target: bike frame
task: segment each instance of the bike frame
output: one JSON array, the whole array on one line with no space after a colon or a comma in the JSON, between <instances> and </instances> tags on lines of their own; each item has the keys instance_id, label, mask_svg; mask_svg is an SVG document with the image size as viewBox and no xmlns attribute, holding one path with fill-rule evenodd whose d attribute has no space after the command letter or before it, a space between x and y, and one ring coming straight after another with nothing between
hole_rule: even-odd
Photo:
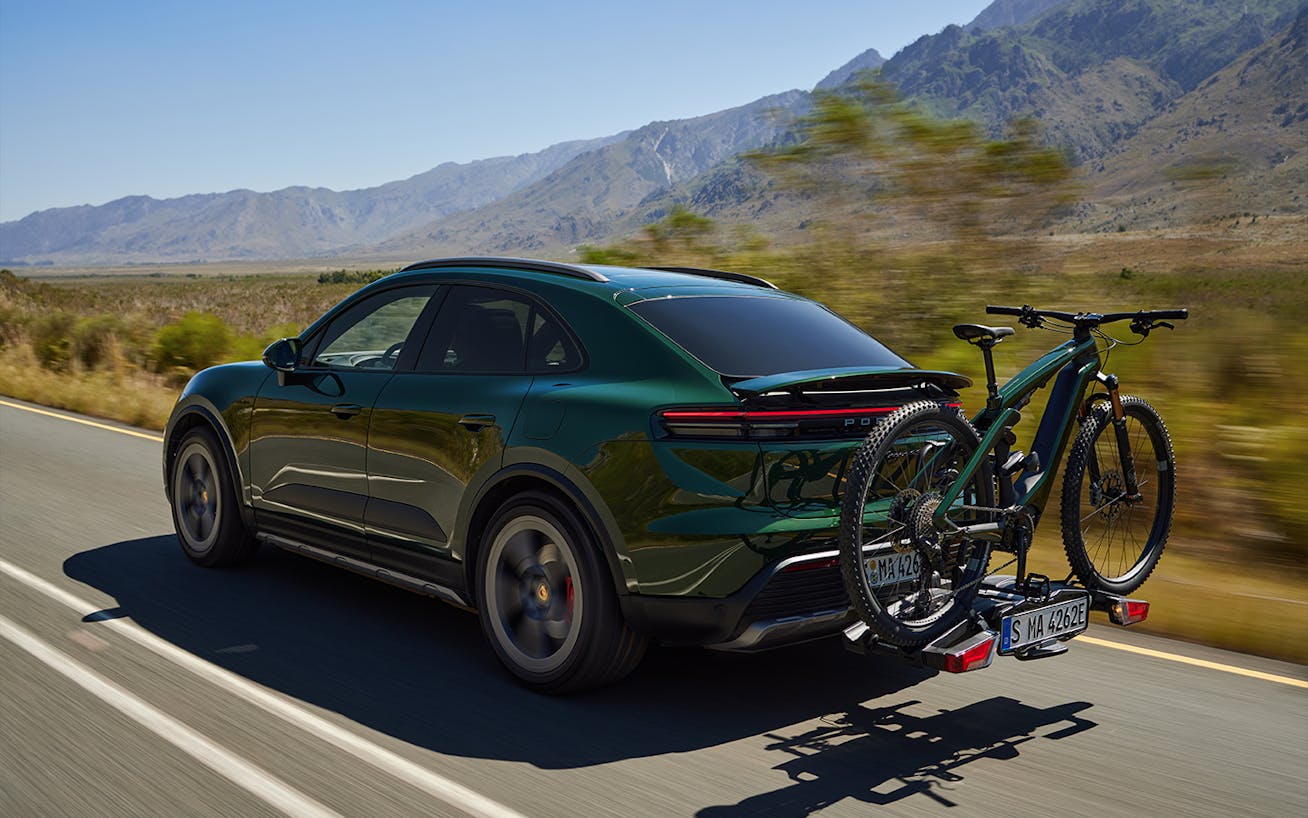
<instances>
[{"instance_id":1,"label":"bike frame","mask_svg":"<svg viewBox=\"0 0 1308 818\"><path fill-rule=\"evenodd\" d=\"M998 390L998 401L992 401L971 420L983 435L980 445L942 497L933 519L938 528L949 533L972 536L996 535L1003 530L1003 521L958 527L946 517L965 488L980 471L985 479L998 477L1002 498L1012 497L1011 506L1025 508L1038 523L1051 492L1054 465L1061 460L1083 406L1083 400L1092 381L1099 380L1108 389L1114 404L1118 408L1116 377L1101 375L1099 353L1095 339L1088 331L1078 331L1074 337L1046 353L1022 370ZM1024 470L1018 477L990 472L990 455L1008 449L1002 438L1021 417L1019 410L1028 403L1032 394L1047 384L1052 377L1054 383L1032 445L1032 452L1038 457L1041 468L1028 475ZM999 456L995 457L995 469L1002 469Z\"/></svg>"}]
</instances>

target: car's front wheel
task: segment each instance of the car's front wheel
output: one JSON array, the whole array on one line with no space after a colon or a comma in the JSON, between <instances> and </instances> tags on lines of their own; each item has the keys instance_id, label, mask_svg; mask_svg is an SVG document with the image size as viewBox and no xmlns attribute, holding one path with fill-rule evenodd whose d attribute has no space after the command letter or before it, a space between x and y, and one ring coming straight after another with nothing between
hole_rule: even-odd
<instances>
[{"instance_id":1,"label":"car's front wheel","mask_svg":"<svg viewBox=\"0 0 1308 818\"><path fill-rule=\"evenodd\" d=\"M542 692L566 693L611 683L627 675L641 660L647 639L626 627L609 573L588 529L571 508L547 493L528 492L516 496L495 513L478 550L477 595L482 628L495 653L508 670L529 687Z\"/></svg>"},{"instance_id":2,"label":"car's front wheel","mask_svg":"<svg viewBox=\"0 0 1308 818\"><path fill-rule=\"evenodd\" d=\"M178 539L184 553L195 563L209 567L232 566L248 560L258 547L241 517L234 476L227 467L219 442L213 432L203 427L196 427L186 433L179 444L171 465L170 494L172 513Z\"/></svg>"}]
</instances>

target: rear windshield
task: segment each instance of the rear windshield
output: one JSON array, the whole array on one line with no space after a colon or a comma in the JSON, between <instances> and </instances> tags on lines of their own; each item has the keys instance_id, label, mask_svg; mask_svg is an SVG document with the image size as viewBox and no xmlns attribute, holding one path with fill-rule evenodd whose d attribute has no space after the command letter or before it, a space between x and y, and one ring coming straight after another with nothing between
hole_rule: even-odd
<instances>
[{"instance_id":1,"label":"rear windshield","mask_svg":"<svg viewBox=\"0 0 1308 818\"><path fill-rule=\"evenodd\" d=\"M837 367L910 367L909 363L856 327L816 302L780 297L730 296L694 296L649 299L630 306L632 310L716 372L727 376L752 377L796 371Z\"/></svg>"}]
</instances>

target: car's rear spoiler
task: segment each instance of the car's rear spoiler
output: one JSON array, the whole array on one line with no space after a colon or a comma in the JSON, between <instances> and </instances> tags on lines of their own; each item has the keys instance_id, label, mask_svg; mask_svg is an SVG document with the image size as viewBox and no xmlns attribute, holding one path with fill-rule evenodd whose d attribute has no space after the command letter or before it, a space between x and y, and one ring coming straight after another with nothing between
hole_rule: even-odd
<instances>
[{"instance_id":1,"label":"car's rear spoiler","mask_svg":"<svg viewBox=\"0 0 1308 818\"><path fill-rule=\"evenodd\" d=\"M898 388L930 383L950 389L961 389L972 385L971 379L952 372L908 368L864 367L837 367L833 368L789 372L757 377L728 384L732 390L743 395L756 395L790 390L797 386L810 384L814 386L828 385L835 381L855 381L875 383L875 388Z\"/></svg>"}]
</instances>

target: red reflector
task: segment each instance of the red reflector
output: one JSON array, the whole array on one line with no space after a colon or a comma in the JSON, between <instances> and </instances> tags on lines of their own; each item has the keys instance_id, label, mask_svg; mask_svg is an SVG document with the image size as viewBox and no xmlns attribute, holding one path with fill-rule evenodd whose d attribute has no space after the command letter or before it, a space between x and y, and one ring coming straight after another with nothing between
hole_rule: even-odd
<instances>
[{"instance_id":1,"label":"red reflector","mask_svg":"<svg viewBox=\"0 0 1308 818\"><path fill-rule=\"evenodd\" d=\"M1123 598L1113 603L1110 609L1110 618L1115 624L1124 625L1130 625L1143 621L1147 618L1150 605L1147 601Z\"/></svg>"},{"instance_id":2,"label":"red reflector","mask_svg":"<svg viewBox=\"0 0 1308 818\"><path fill-rule=\"evenodd\" d=\"M998 641L998 634L991 634L990 636L958 652L950 652L945 655L944 670L953 673L960 673L987 667L991 664Z\"/></svg>"},{"instance_id":3,"label":"red reflector","mask_svg":"<svg viewBox=\"0 0 1308 818\"><path fill-rule=\"evenodd\" d=\"M789 565L782 569L783 572L794 572L818 569L826 569L838 567L840 563L839 557L826 559L797 562Z\"/></svg>"}]
</instances>

